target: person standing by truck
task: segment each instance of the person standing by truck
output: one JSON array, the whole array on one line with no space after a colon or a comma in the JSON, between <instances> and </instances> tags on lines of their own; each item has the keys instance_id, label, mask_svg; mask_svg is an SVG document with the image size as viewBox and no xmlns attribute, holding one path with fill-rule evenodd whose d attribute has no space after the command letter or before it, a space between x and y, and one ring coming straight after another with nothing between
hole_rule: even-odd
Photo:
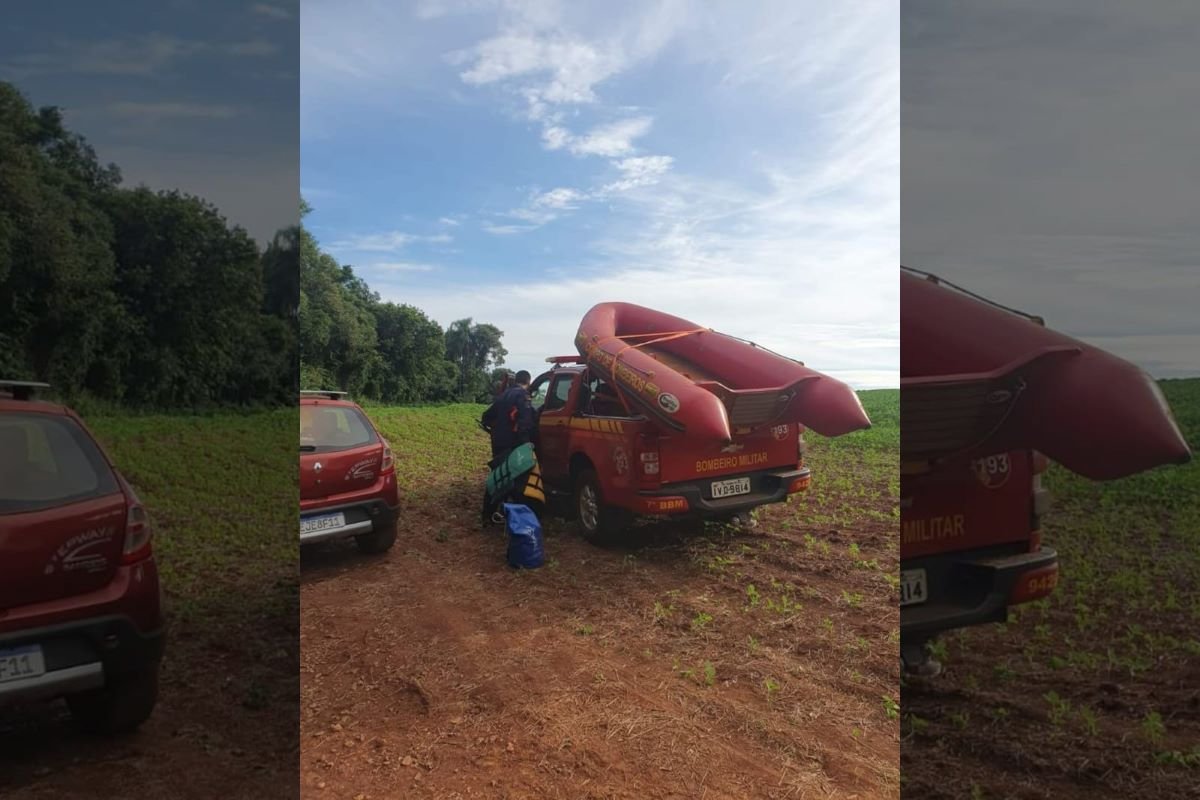
<instances>
[{"instance_id":1,"label":"person standing by truck","mask_svg":"<svg viewBox=\"0 0 1200 800\"><path fill-rule=\"evenodd\" d=\"M515 374L512 386L503 390L482 415L480 425L490 434L492 458L488 463L489 469L494 470L506 461L512 452L523 445L532 444L536 433L536 417L529 391L531 376L528 371L522 370ZM540 513L544 499L540 471L535 461L532 470L518 478L509 495L534 506L535 513ZM502 496L492 497L485 487L480 518L485 526L495 521L494 516L503 500Z\"/></svg>"},{"instance_id":2,"label":"person standing by truck","mask_svg":"<svg viewBox=\"0 0 1200 800\"><path fill-rule=\"evenodd\" d=\"M513 385L502 391L482 415L481 423L491 436L492 459L490 465L493 469L516 447L532 441L535 427L534 413L529 392L531 376L528 371L522 370L515 373Z\"/></svg>"}]
</instances>

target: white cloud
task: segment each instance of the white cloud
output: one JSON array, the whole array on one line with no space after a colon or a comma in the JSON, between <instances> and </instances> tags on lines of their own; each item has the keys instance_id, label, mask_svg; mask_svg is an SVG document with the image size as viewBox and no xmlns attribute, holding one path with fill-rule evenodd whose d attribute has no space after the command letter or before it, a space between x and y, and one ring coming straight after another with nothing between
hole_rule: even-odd
<instances>
[{"instance_id":1,"label":"white cloud","mask_svg":"<svg viewBox=\"0 0 1200 800\"><path fill-rule=\"evenodd\" d=\"M264 3L255 3L249 8L252 12L260 15L269 17L280 20L287 20L292 18L292 13L286 9L281 7Z\"/></svg>"},{"instance_id":2,"label":"white cloud","mask_svg":"<svg viewBox=\"0 0 1200 800\"><path fill-rule=\"evenodd\" d=\"M136 102L118 102L107 108L115 116L139 118L143 120L156 121L171 118L205 119L227 119L238 115L239 110L229 105L163 102L140 103Z\"/></svg>"},{"instance_id":3,"label":"white cloud","mask_svg":"<svg viewBox=\"0 0 1200 800\"><path fill-rule=\"evenodd\" d=\"M371 270L389 272L429 272L434 271L438 268L433 265L423 263L407 262L377 262L369 265L367 269Z\"/></svg>"},{"instance_id":4,"label":"white cloud","mask_svg":"<svg viewBox=\"0 0 1200 800\"><path fill-rule=\"evenodd\" d=\"M457 227L461 224L460 220L454 218L448 217L442 217L438 220L440 224L453 227Z\"/></svg>"},{"instance_id":5,"label":"white cloud","mask_svg":"<svg viewBox=\"0 0 1200 800\"><path fill-rule=\"evenodd\" d=\"M482 225L483 230L494 235L510 235L527 232L536 228L536 225L506 225L484 222Z\"/></svg>"},{"instance_id":6,"label":"white cloud","mask_svg":"<svg viewBox=\"0 0 1200 800\"><path fill-rule=\"evenodd\" d=\"M543 139L551 150L565 145L575 155L594 155L608 157L621 156L630 153L634 150L634 140L643 136L648 132L652 124L652 118L643 116L619 121L595 127L586 134L579 136L574 136L560 126L548 129L551 133L543 132Z\"/></svg>"},{"instance_id":7,"label":"white cloud","mask_svg":"<svg viewBox=\"0 0 1200 800\"><path fill-rule=\"evenodd\" d=\"M354 235L331 243L329 247L334 251L355 253L376 252L399 252L411 244L419 242L434 243L452 242L452 237L447 234L425 235L418 235L400 231L389 231L378 233Z\"/></svg>"},{"instance_id":8,"label":"white cloud","mask_svg":"<svg viewBox=\"0 0 1200 800\"><path fill-rule=\"evenodd\" d=\"M557 188L537 196L534 200L534 205L557 209L571 209L576 208L579 201L584 199L585 195L577 190L569 188Z\"/></svg>"},{"instance_id":9,"label":"white cloud","mask_svg":"<svg viewBox=\"0 0 1200 800\"><path fill-rule=\"evenodd\" d=\"M603 188L607 192L621 192L640 187L654 184L671 169L674 159L669 156L645 156L641 157L632 157L613 162L614 166L621 172L622 176L619 180L608 184Z\"/></svg>"}]
</instances>

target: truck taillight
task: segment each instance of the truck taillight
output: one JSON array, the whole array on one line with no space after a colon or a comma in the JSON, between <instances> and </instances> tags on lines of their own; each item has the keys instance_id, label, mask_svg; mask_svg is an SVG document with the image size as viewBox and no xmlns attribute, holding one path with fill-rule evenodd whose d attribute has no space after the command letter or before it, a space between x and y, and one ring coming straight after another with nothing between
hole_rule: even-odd
<instances>
[{"instance_id":1,"label":"truck taillight","mask_svg":"<svg viewBox=\"0 0 1200 800\"><path fill-rule=\"evenodd\" d=\"M151 542L152 538L151 529L143 507L139 503L135 503L130 506L127 516L125 536L121 562L127 565L136 563L150 557L152 550Z\"/></svg>"},{"instance_id":2,"label":"truck taillight","mask_svg":"<svg viewBox=\"0 0 1200 800\"><path fill-rule=\"evenodd\" d=\"M798 450L797 454L798 460L798 466L803 466L807 450L807 444L804 437L804 430L801 426L798 438Z\"/></svg>"},{"instance_id":3,"label":"truck taillight","mask_svg":"<svg viewBox=\"0 0 1200 800\"><path fill-rule=\"evenodd\" d=\"M392 451L389 445L385 440L382 459L381 471L386 471L394 466L394 459Z\"/></svg>"},{"instance_id":4,"label":"truck taillight","mask_svg":"<svg viewBox=\"0 0 1200 800\"><path fill-rule=\"evenodd\" d=\"M645 434L639 434L637 438L637 447L639 470L639 477L645 482L656 483L660 474L660 458L658 440L656 436Z\"/></svg>"},{"instance_id":5,"label":"truck taillight","mask_svg":"<svg viewBox=\"0 0 1200 800\"><path fill-rule=\"evenodd\" d=\"M1048 470L1050 465L1049 459L1038 451L1032 451L1032 473L1039 476Z\"/></svg>"}]
</instances>

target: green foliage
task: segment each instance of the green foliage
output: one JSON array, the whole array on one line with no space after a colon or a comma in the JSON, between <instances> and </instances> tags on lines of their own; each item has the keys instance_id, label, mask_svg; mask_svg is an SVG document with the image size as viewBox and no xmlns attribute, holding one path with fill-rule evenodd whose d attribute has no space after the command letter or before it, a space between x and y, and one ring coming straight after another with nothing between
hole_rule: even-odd
<instances>
[{"instance_id":1,"label":"green foliage","mask_svg":"<svg viewBox=\"0 0 1200 800\"><path fill-rule=\"evenodd\" d=\"M301 387L336 389L350 392L359 399L388 404L411 404L448 401L489 402L498 377L489 370L502 364L506 352L501 343L502 333L495 325L474 323L469 319L455 321L446 331L412 305L385 302L347 265L340 265L333 256L323 251L308 229L301 227L297 234L299 253L299 338Z\"/></svg>"},{"instance_id":2,"label":"green foliage","mask_svg":"<svg viewBox=\"0 0 1200 800\"><path fill-rule=\"evenodd\" d=\"M295 303L289 282L295 274L294 236L285 230L262 255L244 229L229 226L212 205L181 193L121 188L118 168L101 165L83 138L66 130L57 108L34 109L14 86L0 81L0 310L0 376L48 381L61 399L151 409L262 405L292 401L295 387Z\"/></svg>"}]
</instances>

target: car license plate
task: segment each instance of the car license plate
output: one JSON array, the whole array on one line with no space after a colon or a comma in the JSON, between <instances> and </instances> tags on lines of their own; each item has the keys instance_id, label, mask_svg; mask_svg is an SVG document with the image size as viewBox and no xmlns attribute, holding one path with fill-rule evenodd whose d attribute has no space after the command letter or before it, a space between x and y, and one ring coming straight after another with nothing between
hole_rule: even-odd
<instances>
[{"instance_id":1,"label":"car license plate","mask_svg":"<svg viewBox=\"0 0 1200 800\"><path fill-rule=\"evenodd\" d=\"M23 647L7 649L0 649L0 683L39 677L46 672L42 648L37 645Z\"/></svg>"},{"instance_id":2,"label":"car license plate","mask_svg":"<svg viewBox=\"0 0 1200 800\"><path fill-rule=\"evenodd\" d=\"M750 477L744 477L728 480L716 481L711 484L712 497L716 499L747 494L751 492Z\"/></svg>"},{"instance_id":3,"label":"car license plate","mask_svg":"<svg viewBox=\"0 0 1200 800\"><path fill-rule=\"evenodd\" d=\"M900 589L901 593L900 606L916 605L926 602L928 598L928 590L926 578L926 572L923 568L918 570L902 571L900 578Z\"/></svg>"},{"instance_id":4,"label":"car license plate","mask_svg":"<svg viewBox=\"0 0 1200 800\"><path fill-rule=\"evenodd\" d=\"M300 519L300 530L301 534L312 533L341 528L345 526L345 520L343 512L330 515L316 516Z\"/></svg>"}]
</instances>

